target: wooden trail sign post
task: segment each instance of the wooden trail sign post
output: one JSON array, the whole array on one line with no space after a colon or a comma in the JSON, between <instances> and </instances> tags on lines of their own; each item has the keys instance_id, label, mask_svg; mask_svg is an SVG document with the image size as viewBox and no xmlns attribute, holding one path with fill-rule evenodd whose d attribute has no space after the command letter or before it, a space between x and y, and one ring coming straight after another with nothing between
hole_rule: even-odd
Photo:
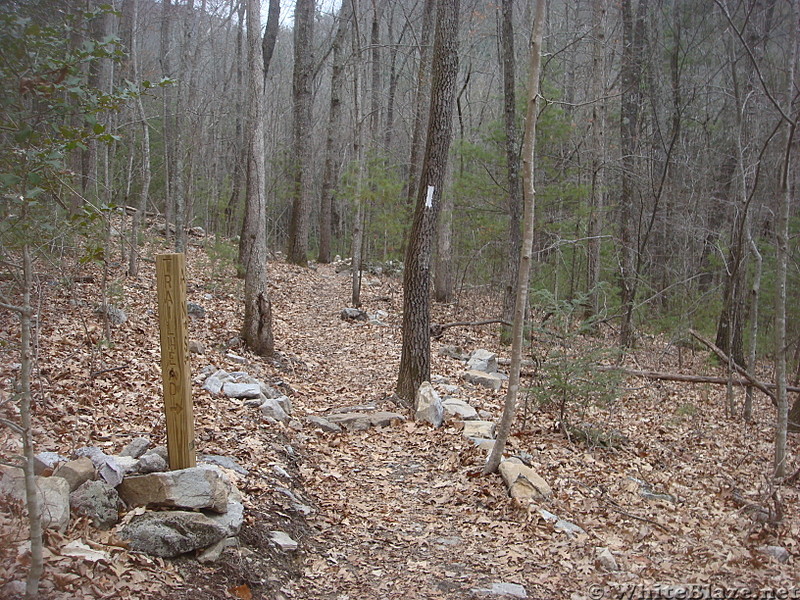
<instances>
[{"instance_id":1,"label":"wooden trail sign post","mask_svg":"<svg viewBox=\"0 0 800 600\"><path fill-rule=\"evenodd\" d=\"M156 255L157 290L161 348L161 362L168 451L170 469L177 470L196 466L193 412L190 373L188 361L188 318L187 314L185 256L181 253Z\"/></svg>"}]
</instances>

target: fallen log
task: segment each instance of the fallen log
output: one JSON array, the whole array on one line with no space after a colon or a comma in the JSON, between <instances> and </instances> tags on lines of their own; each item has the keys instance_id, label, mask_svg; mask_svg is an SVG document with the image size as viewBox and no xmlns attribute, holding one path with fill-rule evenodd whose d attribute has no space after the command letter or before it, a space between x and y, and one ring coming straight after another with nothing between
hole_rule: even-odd
<instances>
[{"instance_id":1,"label":"fallen log","mask_svg":"<svg viewBox=\"0 0 800 600\"><path fill-rule=\"evenodd\" d=\"M492 324L502 324L507 326L511 326L511 323L503 319L490 319L490 320L471 322L454 322L443 324L432 323L430 326L430 331L431 335L435 340L441 337L446 329L457 327L474 327Z\"/></svg>"}]
</instances>

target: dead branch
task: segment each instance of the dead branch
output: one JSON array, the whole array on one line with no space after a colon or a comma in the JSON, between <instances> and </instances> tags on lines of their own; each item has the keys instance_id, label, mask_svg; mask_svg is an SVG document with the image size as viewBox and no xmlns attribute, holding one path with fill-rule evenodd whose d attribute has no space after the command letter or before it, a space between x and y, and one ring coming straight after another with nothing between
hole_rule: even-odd
<instances>
[{"instance_id":1,"label":"dead branch","mask_svg":"<svg viewBox=\"0 0 800 600\"><path fill-rule=\"evenodd\" d=\"M431 323L430 328L431 336L436 339L442 336L445 330L454 327L474 327L492 324L501 324L510 327L511 323L503 319L491 319L489 320L474 322L454 322L443 324Z\"/></svg>"}]
</instances>

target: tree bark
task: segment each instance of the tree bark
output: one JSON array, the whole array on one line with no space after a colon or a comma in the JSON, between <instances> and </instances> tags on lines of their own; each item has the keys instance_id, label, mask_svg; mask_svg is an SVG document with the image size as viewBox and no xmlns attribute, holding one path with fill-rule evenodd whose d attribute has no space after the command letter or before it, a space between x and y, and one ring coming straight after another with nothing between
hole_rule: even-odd
<instances>
[{"instance_id":1,"label":"tree bark","mask_svg":"<svg viewBox=\"0 0 800 600\"><path fill-rule=\"evenodd\" d=\"M297 0L294 17L295 24L294 31L293 108L293 121L294 173L292 213L290 223L287 259L290 263L307 266L310 217L311 209L311 167L310 163L311 147L310 133L312 124L312 85L314 76L313 53L313 28L315 9L315 0Z\"/></svg>"},{"instance_id":2,"label":"tree bark","mask_svg":"<svg viewBox=\"0 0 800 600\"><path fill-rule=\"evenodd\" d=\"M519 270L520 251L522 244L522 233L521 228L523 208L520 174L520 163L518 141L516 106L516 65L514 47L513 0L503 0L501 4L501 67L503 78L503 111L505 138L505 151L508 193L508 256L504 281L503 319L511 322L513 317ZM501 337L510 336L510 330L504 327L501 331Z\"/></svg>"},{"instance_id":3,"label":"tree bark","mask_svg":"<svg viewBox=\"0 0 800 600\"><path fill-rule=\"evenodd\" d=\"M482 473L487 474L496 472L500 464L516 413L517 398L520 386L520 376L522 357L524 324L528 298L528 290L532 260L535 206L534 167L539 100L539 80L541 68L541 52L545 10L545 0L537 0L532 30L526 118L522 154L523 168L522 172L524 200L524 230L517 287L512 335L511 363L508 384L503 413L498 429L495 443Z\"/></svg>"},{"instance_id":4,"label":"tree bark","mask_svg":"<svg viewBox=\"0 0 800 600\"><path fill-rule=\"evenodd\" d=\"M404 281L402 348L396 394L406 402L412 403L420 384L430 378L430 276L433 240L447 165L448 154L452 136L452 119L456 80L458 72L458 38L459 0L437 0L437 20L433 56L431 95L426 148L417 196L414 218L406 254Z\"/></svg>"},{"instance_id":5,"label":"tree bark","mask_svg":"<svg viewBox=\"0 0 800 600\"><path fill-rule=\"evenodd\" d=\"M260 0L247 0L247 51L249 71L247 101L247 157L246 210L243 236L250 240L246 245L247 251L243 259L243 267L245 271L244 294L245 309L242 330L242 339L250 350L261 356L271 356L274 352L274 342L272 328L272 311L268 285L267 259L265 181L266 177L265 162L263 105L264 99L263 73L264 67L260 39Z\"/></svg>"}]
</instances>

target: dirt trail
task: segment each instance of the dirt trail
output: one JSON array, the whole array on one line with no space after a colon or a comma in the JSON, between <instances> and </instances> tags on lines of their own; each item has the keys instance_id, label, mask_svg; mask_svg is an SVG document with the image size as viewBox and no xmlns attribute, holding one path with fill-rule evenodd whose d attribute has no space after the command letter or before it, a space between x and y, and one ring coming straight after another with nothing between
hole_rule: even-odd
<instances>
[{"instance_id":1,"label":"dirt trail","mask_svg":"<svg viewBox=\"0 0 800 600\"><path fill-rule=\"evenodd\" d=\"M304 598L421 598L470 597L470 589L501 579L490 557L507 543L492 531L498 524L476 511L476 504L493 503L494 490L482 498L469 497L464 490L473 487L461 462L471 463L480 457L454 429L435 430L409 421L401 426L333 436L309 434L305 487L320 509L311 524L320 531L305 543L312 550L305 564ZM371 401L390 411L398 407L381 399L392 390L399 356L400 340L398 327L381 327L341 322L338 312L349 303L349 278L324 265L315 273L314 297L298 301L291 309L316 315L313 332L306 332L299 328L285 332L285 348L304 360L309 369L302 380L292 381L299 397L295 404L300 415ZM387 308L396 317L394 283L366 278L377 285L364 285L365 309ZM297 322L307 317L297 313Z\"/></svg>"}]
</instances>

